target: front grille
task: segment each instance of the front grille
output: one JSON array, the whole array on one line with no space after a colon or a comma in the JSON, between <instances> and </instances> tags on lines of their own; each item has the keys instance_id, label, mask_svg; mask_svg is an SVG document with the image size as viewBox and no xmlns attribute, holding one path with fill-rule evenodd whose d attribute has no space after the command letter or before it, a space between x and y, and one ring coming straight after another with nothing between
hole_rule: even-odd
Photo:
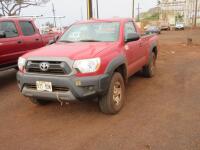
<instances>
[{"instance_id":1,"label":"front grille","mask_svg":"<svg viewBox=\"0 0 200 150\"><path fill-rule=\"evenodd\" d=\"M48 74L62 75L69 74L71 73L71 69L70 68L67 64L68 63L63 62L53 61L28 61L26 67L26 72L33 73ZM45 71L41 70L40 65L42 63L48 63L49 65L49 66L48 70Z\"/></svg>"},{"instance_id":2,"label":"front grille","mask_svg":"<svg viewBox=\"0 0 200 150\"><path fill-rule=\"evenodd\" d=\"M68 92L69 90L69 88L65 87L54 86L52 88L54 93L55 92ZM37 88L35 84L26 84L25 87L29 89L36 90L37 90Z\"/></svg>"}]
</instances>

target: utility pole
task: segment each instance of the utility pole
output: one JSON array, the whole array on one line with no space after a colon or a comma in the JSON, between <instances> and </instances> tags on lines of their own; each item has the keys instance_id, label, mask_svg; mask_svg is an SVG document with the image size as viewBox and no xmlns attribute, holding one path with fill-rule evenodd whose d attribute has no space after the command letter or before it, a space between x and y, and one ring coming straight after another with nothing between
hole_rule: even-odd
<instances>
[{"instance_id":1,"label":"utility pole","mask_svg":"<svg viewBox=\"0 0 200 150\"><path fill-rule=\"evenodd\" d=\"M57 27L56 21L56 17L55 12L56 14L54 4L52 2L52 9L54 21L54 27Z\"/></svg>"},{"instance_id":2,"label":"utility pole","mask_svg":"<svg viewBox=\"0 0 200 150\"><path fill-rule=\"evenodd\" d=\"M136 17L135 16L135 0L133 0L132 6L133 4L132 8L133 6L132 11L132 18Z\"/></svg>"},{"instance_id":3,"label":"utility pole","mask_svg":"<svg viewBox=\"0 0 200 150\"><path fill-rule=\"evenodd\" d=\"M99 19L99 5L98 0L96 0L97 13L97 19Z\"/></svg>"},{"instance_id":4,"label":"utility pole","mask_svg":"<svg viewBox=\"0 0 200 150\"><path fill-rule=\"evenodd\" d=\"M140 3L138 3L138 9L137 7L138 13L138 23L140 20L140 11L141 7L140 9Z\"/></svg>"},{"instance_id":5,"label":"utility pole","mask_svg":"<svg viewBox=\"0 0 200 150\"><path fill-rule=\"evenodd\" d=\"M92 18L93 18L93 13L92 4L92 0L87 0L87 18L88 20Z\"/></svg>"},{"instance_id":6,"label":"utility pole","mask_svg":"<svg viewBox=\"0 0 200 150\"><path fill-rule=\"evenodd\" d=\"M194 21L194 27L198 26L197 25L197 18L198 6L198 0L196 0L195 6L195 10Z\"/></svg>"},{"instance_id":7,"label":"utility pole","mask_svg":"<svg viewBox=\"0 0 200 150\"><path fill-rule=\"evenodd\" d=\"M83 9L81 5L81 20L83 20Z\"/></svg>"}]
</instances>

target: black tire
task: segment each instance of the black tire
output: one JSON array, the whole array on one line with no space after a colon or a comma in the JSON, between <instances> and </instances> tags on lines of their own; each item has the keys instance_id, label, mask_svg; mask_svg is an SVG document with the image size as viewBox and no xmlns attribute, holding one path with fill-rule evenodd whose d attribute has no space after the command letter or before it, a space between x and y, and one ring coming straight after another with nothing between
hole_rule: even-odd
<instances>
[{"instance_id":1,"label":"black tire","mask_svg":"<svg viewBox=\"0 0 200 150\"><path fill-rule=\"evenodd\" d=\"M17 67L13 68L17 71L19 71L19 68Z\"/></svg>"},{"instance_id":2,"label":"black tire","mask_svg":"<svg viewBox=\"0 0 200 150\"><path fill-rule=\"evenodd\" d=\"M30 100L33 104L38 105L45 105L49 103L49 101L37 99L35 98L30 98Z\"/></svg>"},{"instance_id":3,"label":"black tire","mask_svg":"<svg viewBox=\"0 0 200 150\"><path fill-rule=\"evenodd\" d=\"M156 54L153 52L152 52L150 57L151 57L148 65L144 66L143 68L143 72L144 76L150 78L154 76L155 74L156 61L157 57L156 59Z\"/></svg>"},{"instance_id":4,"label":"black tire","mask_svg":"<svg viewBox=\"0 0 200 150\"><path fill-rule=\"evenodd\" d=\"M125 89L124 80L121 74L117 72L112 76L112 77L109 88L107 94L99 98L99 106L102 112L108 114L117 114L123 107L125 99Z\"/></svg>"}]
</instances>

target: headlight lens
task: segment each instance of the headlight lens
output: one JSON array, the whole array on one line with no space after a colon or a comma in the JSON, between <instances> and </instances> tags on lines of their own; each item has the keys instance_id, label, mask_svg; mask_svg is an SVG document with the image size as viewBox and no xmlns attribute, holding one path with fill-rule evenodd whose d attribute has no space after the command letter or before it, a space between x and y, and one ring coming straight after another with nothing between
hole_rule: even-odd
<instances>
[{"instance_id":1,"label":"headlight lens","mask_svg":"<svg viewBox=\"0 0 200 150\"><path fill-rule=\"evenodd\" d=\"M20 71L23 71L24 68L26 63L26 59L21 57L18 59L18 67Z\"/></svg>"},{"instance_id":2,"label":"headlight lens","mask_svg":"<svg viewBox=\"0 0 200 150\"><path fill-rule=\"evenodd\" d=\"M82 73L91 73L95 72L99 69L101 61L100 58L93 58L93 59L77 60L75 61L73 67Z\"/></svg>"}]
</instances>

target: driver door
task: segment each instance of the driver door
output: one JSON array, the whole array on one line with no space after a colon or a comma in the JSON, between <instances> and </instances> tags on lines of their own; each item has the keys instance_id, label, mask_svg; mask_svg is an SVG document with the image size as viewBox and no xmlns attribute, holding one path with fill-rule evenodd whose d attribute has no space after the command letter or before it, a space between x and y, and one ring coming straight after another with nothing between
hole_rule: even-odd
<instances>
[{"instance_id":1,"label":"driver door","mask_svg":"<svg viewBox=\"0 0 200 150\"><path fill-rule=\"evenodd\" d=\"M135 73L139 70L141 66L140 65L140 61L141 45L141 41L140 39L137 41L133 41L126 43L125 41L125 45L124 47L127 58L128 64L128 69L129 67L128 72L129 76L133 75ZM125 24L124 38L126 42L128 38L128 35L133 33L137 33L137 31L133 22L128 22L126 23Z\"/></svg>"},{"instance_id":2,"label":"driver door","mask_svg":"<svg viewBox=\"0 0 200 150\"><path fill-rule=\"evenodd\" d=\"M22 49L24 44L18 32L14 22L12 21L4 21L0 22L0 30L6 33L6 37L2 38L0 38L0 64L16 63L18 58L18 52Z\"/></svg>"}]
</instances>

